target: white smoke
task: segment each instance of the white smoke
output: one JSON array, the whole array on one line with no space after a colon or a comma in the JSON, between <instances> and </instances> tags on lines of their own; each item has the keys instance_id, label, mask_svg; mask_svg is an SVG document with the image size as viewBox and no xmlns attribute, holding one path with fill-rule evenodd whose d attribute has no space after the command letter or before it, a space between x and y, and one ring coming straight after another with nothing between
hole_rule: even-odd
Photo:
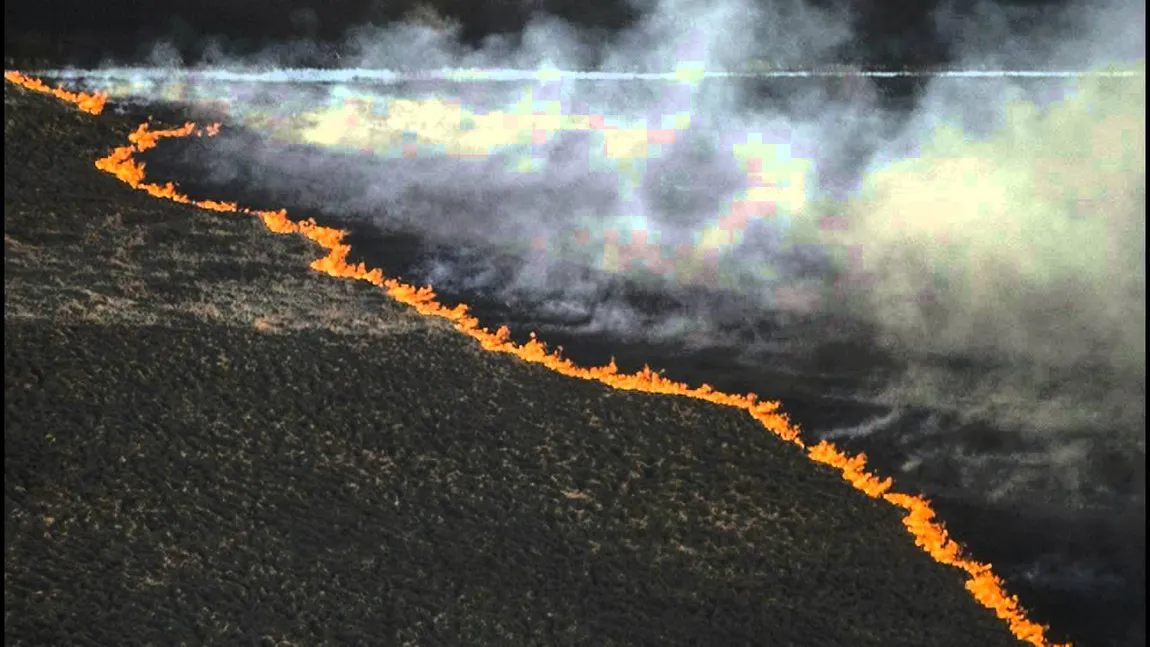
<instances>
[{"instance_id":1,"label":"white smoke","mask_svg":"<svg viewBox=\"0 0 1150 647\"><path fill-rule=\"evenodd\" d=\"M440 260L425 269L435 284L492 291L510 302L526 299L585 321L583 329L651 339L721 342L720 312L700 306L655 320L618 301L603 305L605 276L622 274L672 294L697 286L734 294L739 317L849 315L877 330L879 343L909 364L902 376L871 394L891 404L955 408L1008 425L1049 432L1116 427L1144 434L1145 280L1144 5L1134 0L1072 3L1053 10L953 1L933 14L957 70L1065 70L1103 73L1096 76L943 75L928 79L911 110L895 109L882 99L882 81L835 63L846 46L860 47L852 15L793 0L642 1L639 22L608 38L547 15L535 16L516 40L499 35L474 48L461 45L456 24L364 26L350 32L337 70L286 69L314 53L315 45L295 44L232 60L216 45L209 61L181 69L171 47L156 48L156 70L77 71L74 76L145 99L176 98L226 102L238 122L319 147L286 150L275 140L222 139L210 170L218 181L242 175L285 201L438 239L495 246L523 257L510 273ZM464 122L495 110L525 123L532 113L596 116L612 127L553 129L536 138L538 127L508 126L473 160L444 153L477 137ZM833 76L759 78L745 71L837 68ZM955 358L973 358L998 366L970 377L941 366ZM397 119L403 105L413 106L401 133L381 132L371 120ZM334 115L335 131L291 121L300 114ZM442 104L401 104L395 100L458 100L462 113ZM415 133L450 133L441 141L418 143ZM418 144L416 159L403 158L404 144Z\"/></svg>"}]
</instances>

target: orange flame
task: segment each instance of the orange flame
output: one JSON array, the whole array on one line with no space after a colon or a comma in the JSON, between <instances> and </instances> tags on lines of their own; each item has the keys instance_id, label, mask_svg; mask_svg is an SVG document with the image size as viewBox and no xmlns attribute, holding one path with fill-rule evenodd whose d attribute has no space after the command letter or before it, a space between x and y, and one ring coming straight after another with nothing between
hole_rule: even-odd
<instances>
[{"instance_id":1,"label":"orange flame","mask_svg":"<svg viewBox=\"0 0 1150 647\"><path fill-rule=\"evenodd\" d=\"M48 86L39 79L33 78L14 71L5 71L4 76L5 80L31 90L52 95L64 101L77 105L81 111L95 115L100 114L105 106L107 95L102 93L89 94L83 93L75 93L59 88L52 88Z\"/></svg>"},{"instance_id":2,"label":"orange flame","mask_svg":"<svg viewBox=\"0 0 1150 647\"><path fill-rule=\"evenodd\" d=\"M797 425L792 424L776 402L759 400L756 394L737 395L720 392L706 384L693 388L666 378L647 366L633 374L620 374L613 358L607 366L583 368L549 349L531 333L529 341L521 345L510 341L506 325L493 332L481 327L463 303L450 309L436 301L436 296L430 287L417 288L383 276L381 269L346 262L351 248L343 240L347 232L318 225L313 219L290 221L285 208L277 211L249 209L230 202L196 201L179 192L172 182L161 185L144 182L144 164L133 159L136 153L155 147L161 138L213 135L219 133L219 123L200 129L190 122L179 128L153 131L146 122L129 135L130 145L116 148L109 155L94 162L97 168L150 195L215 211L243 213L259 217L270 231L283 234L297 233L313 241L327 251L327 255L312 262L310 268L336 277L362 280L387 291L390 297L415 309L419 314L447 319L461 332L475 339L485 350L511 354L525 361L541 365L566 376L603 383L617 389L688 397L747 411L751 417L776 436L805 450L809 460L835 467L850 484L871 498L879 498L906 511L903 522L918 547L939 563L955 567L970 575L965 586L975 600L1006 622L1015 637L1035 647L1071 647L1047 642L1046 627L1028 619L1016 596L1006 593L1002 580L993 573L991 565L963 557L961 547L951 539L926 498L891 491L893 480L880 478L867 470L865 453L850 457L825 440L809 447L802 439ZM58 90L49 92L83 107L73 94Z\"/></svg>"}]
</instances>

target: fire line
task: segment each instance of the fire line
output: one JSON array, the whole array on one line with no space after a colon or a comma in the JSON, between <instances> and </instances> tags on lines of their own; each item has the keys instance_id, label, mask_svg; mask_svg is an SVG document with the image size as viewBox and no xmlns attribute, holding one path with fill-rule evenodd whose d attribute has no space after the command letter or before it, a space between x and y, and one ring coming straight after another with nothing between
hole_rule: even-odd
<instances>
[{"instance_id":1,"label":"fire line","mask_svg":"<svg viewBox=\"0 0 1150 647\"><path fill-rule=\"evenodd\" d=\"M867 469L865 453L849 456L825 440L809 446L801 438L799 426L791 423L778 402L762 400L755 394L737 395L720 392L705 384L694 388L668 379L648 366L633 374L619 374L613 358L606 366L585 368L561 357L559 351L551 351L532 333L524 345L512 342L506 325L493 332L481 327L464 303L449 309L438 302L430 286L418 288L384 276L379 268L368 269L362 262L353 266L346 260L352 248L342 241L347 232L318 225L313 219L290 221L285 208L277 211L252 209L229 202L191 199L170 182L161 185L145 181L145 165L134 157L137 153L156 147L162 138L213 136L219 132L220 123L200 128L190 121L175 129L153 130L146 121L128 136L129 144L114 149L110 154L95 161L96 168L110 174L131 187L156 197L213 211L254 215L273 233L303 235L327 251L327 255L310 263L312 269L336 277L362 280L386 291L392 299L415 309L419 314L447 319L460 332L476 340L486 351L511 354L529 363L540 364L562 375L601 383L616 389L688 397L743 410L770 432L805 451L811 461L835 467L850 484L871 498L881 499L904 510L903 524L920 548L938 563L958 568L969 576L964 587L977 602L995 613L1018 639L1036 647L1071 647L1049 643L1045 635L1048 628L1029 619L1015 595L1007 593L991 565L963 556L961 547L950 536L926 497L892 491L893 479L880 477ZM28 89L54 96L96 116L102 112L107 95L78 93L48 86L40 80L15 72L5 71L5 80Z\"/></svg>"}]
</instances>

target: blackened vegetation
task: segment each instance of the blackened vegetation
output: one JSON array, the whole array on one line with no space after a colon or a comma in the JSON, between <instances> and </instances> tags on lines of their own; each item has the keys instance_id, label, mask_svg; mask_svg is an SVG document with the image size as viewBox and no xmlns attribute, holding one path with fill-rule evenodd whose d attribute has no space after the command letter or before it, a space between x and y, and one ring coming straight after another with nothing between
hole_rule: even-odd
<instances>
[{"instance_id":1,"label":"blackened vegetation","mask_svg":"<svg viewBox=\"0 0 1150 647\"><path fill-rule=\"evenodd\" d=\"M5 639L7 644L294 644L1014 645L1005 626L964 592L960 572L936 564L913 545L893 507L868 499L736 411L684 400L612 391L478 350L470 340L393 305L370 286L331 279L306 270L302 240L262 232L256 220L157 201L129 190L91 167L92 158L118 144L133 124L113 116L91 117L5 86ZM338 322L366 318L376 323L362 329ZM330 307L345 313L321 326Z\"/></svg>"},{"instance_id":2,"label":"blackened vegetation","mask_svg":"<svg viewBox=\"0 0 1150 647\"><path fill-rule=\"evenodd\" d=\"M360 178L350 174L349 188L341 186L343 177L315 188L309 205L300 205L300 188L316 185L314 167L341 168L340 160L358 153L345 151L329 152L313 146L273 143L266 137L232 124L216 139L179 138L139 155L157 178L179 178L180 189L198 200L227 195L247 205L272 208L287 204L294 218L314 218L319 224L344 230L352 248L349 261L379 268L386 274L414 285L432 285L443 304L466 303L486 327L510 326L512 338L524 343L532 330L544 333L549 343L563 345L578 353L570 356L582 365L605 365L613 355L626 371L638 370L653 357L686 358L676 339L664 347L639 336L615 332L587 345L588 334L572 332L601 316L597 310L623 305L637 319L655 326L672 312L691 318L702 311L719 326L724 337L747 343L818 337L819 349L777 362L775 380L763 383L761 375L723 387L730 392L769 392L781 398L811 400L898 367L896 360L876 349L872 332L861 322L830 314L802 319L782 313L765 313L740 294L705 286L674 286L656 281L645 283L575 262L561 263L562 271L595 286L595 293L573 298L567 285L552 289L506 290L526 268L528 253L522 245L500 245L480 237L443 230L428 234L396 212L326 208L325 199L338 206L354 201ZM278 170L275 182L268 182L266 169L244 157L220 156L220 150L262 149L297 158L297 167ZM728 378L739 353L731 349L708 346L690 354L690 361L725 365ZM362 161L379 177L387 176L390 164L401 165L409 161L374 158L368 151ZM158 118L182 121L180 104L152 104L148 110ZM451 268L446 277L435 275L436 266ZM795 380L800 371L805 378L818 375L827 379ZM692 370L689 378L705 375L705 371ZM818 408L831 404L819 400Z\"/></svg>"},{"instance_id":3,"label":"blackened vegetation","mask_svg":"<svg viewBox=\"0 0 1150 647\"><path fill-rule=\"evenodd\" d=\"M881 351L858 321L810 319L779 322L754 310L743 318L733 309L726 323L750 344L769 339L774 349L747 362L737 345L692 347L678 339L659 344L608 334L578 332L579 320L570 313L549 313L547 300L510 302L474 286L464 289L431 278L442 303L466 302L487 328L510 325L513 338L524 342L531 330L583 366L603 365L613 356L623 371L636 371L646 363L666 370L665 376L694 385L707 382L729 393L757 392L778 399L810 439L827 430L846 429L897 414L886 433L834 439L849 452L866 452L879 474L895 475L900 490L927 493L950 528L975 557L992 562L1037 622L1052 624L1054 640L1074 639L1076 645L1136 645L1144 643L1144 507L1139 501L1104 503L1090 510L1054 499L1061 490L1037 488L1026 496L1002 501L990 495L996 481L972 483L964 462L975 456L1023 455L1040 450L1024 434L961 418L958 412L915 409L892 413L889 408L853 395L898 367L897 358ZM441 241L363 223L376 221L371 214L333 214L301 207L238 164L224 181L215 177L221 149L233 148L237 142L221 144L221 139L253 136L252 146L263 145L254 134L227 128L221 138L171 140L141 156L156 180L178 179L182 190L196 198L226 197L256 207L287 207L294 218L314 217L323 225L349 229L353 259L420 286L429 280L419 267L429 261L454 264L457 277L496 271L508 279L525 260L488 246ZM275 277L277 265L268 259L256 264L252 250L267 247L257 233L228 243L216 232L209 242L231 259L177 280L161 279L162 291L149 295L152 304L171 292L173 284L201 286L218 271L240 276L228 289L232 311L246 313L249 324L261 312L294 328L314 317L298 302L268 299L266 289L254 290L243 276ZM691 308L702 308L713 316L731 303L718 294L651 291L624 279L606 280L599 276L601 304L619 303L656 321L675 310L691 317ZM1096 442L1078 477L1092 486L1121 493L1145 491L1141 474L1132 460ZM380 311L378 291L370 290L326 316L320 326L365 331L396 326L389 320L368 320L360 313ZM186 106L155 104L147 108L161 122L182 123L187 117ZM330 294L330 280L282 289ZM983 362L949 367L959 374L976 374L994 367ZM305 244L291 262L304 266L315 254ZM163 264L180 255L158 249L155 255ZM907 472L906 466L925 454L934 458ZM203 312L200 295L184 311ZM212 222L216 216L205 214L190 223ZM199 244L185 232L180 239L193 247ZM108 275L102 267L85 283ZM297 185L290 176L280 184ZM147 249L157 249L152 237Z\"/></svg>"}]
</instances>

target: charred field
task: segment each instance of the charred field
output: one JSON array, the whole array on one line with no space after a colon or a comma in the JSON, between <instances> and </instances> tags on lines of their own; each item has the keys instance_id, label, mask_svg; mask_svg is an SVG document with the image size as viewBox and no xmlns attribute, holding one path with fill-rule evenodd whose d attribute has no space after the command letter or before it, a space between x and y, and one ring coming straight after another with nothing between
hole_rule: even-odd
<instances>
[{"instance_id":1,"label":"charred field","mask_svg":"<svg viewBox=\"0 0 1150 647\"><path fill-rule=\"evenodd\" d=\"M121 143L143 115L89 115L5 84L6 643L15 644L283 643L328 644L619 644L924 645L1017 644L1005 625L969 597L959 571L936 563L914 546L894 507L861 495L830 468L818 467L740 412L690 400L610 390L483 350L444 323L417 315L371 286L322 276L308 269L315 247L299 237L270 234L256 219L155 200L94 169L91 162ZM965 510L958 502L942 514L977 557L994 560L1059 532L1059 523L1005 511ZM1068 602L1031 591L1022 598L1036 620L1055 624L1054 637L1088 645L1134 639L1114 626L1058 626ZM817 400L817 384L787 389L780 375L776 394L754 380L754 390L778 398L800 424L857 416L856 405ZM625 370L675 353L602 340L550 338L584 363L616 355ZM370 259L411 252L413 243L359 230L350 241ZM678 363L676 380L709 374L689 356ZM479 303L480 318L516 323L509 311ZM1068 541L1091 543L1093 531L1082 527ZM1112 600L1099 603L1125 618L1131 611ZM1129 528L1101 529L1104 543Z\"/></svg>"},{"instance_id":2,"label":"charred field","mask_svg":"<svg viewBox=\"0 0 1150 647\"><path fill-rule=\"evenodd\" d=\"M600 366L613 358L622 371L637 371L647 364L663 370L665 377L691 385L710 384L725 392L771 394L809 438L829 438L850 452L865 452L880 474L894 476L898 488L927 495L947 526L974 557L990 561L1038 622L1052 625L1054 637L1081 645L1144 644L1144 450L1123 440L1145 433L1104 422L1080 428L1064 441L1089 448L1078 464L1038 468L1029 482L1004 495L1006 487L1025 481L1028 460L1055 460L1059 452L1033 431L939 407L897 407L868 396L868 386L925 359L894 354L875 342L876 334L864 322L831 316L779 317L744 307L738 298L710 290L662 290L614 276L592 278L606 288L573 312L562 308L570 298L499 290L521 271L523 257L468 240L438 241L371 223L390 218L299 206L269 183L287 187L315 180L306 173L271 183L254 168L231 173L221 182L212 161L217 139L176 139L141 156L158 178L179 178L181 189L195 197L238 196L245 205L291 205L292 214L350 231L351 261L363 262L414 285L432 284L444 304L466 303L488 329L509 325L514 339L523 344L531 330L582 366ZM588 332L587 320L619 304L655 326L673 312L691 319L703 310L720 322L717 339L672 338L661 344L619 331ZM958 390L1012 364L982 357L945 356L927 359L935 370L954 378ZM1138 389L1108 380L1108 372L1077 366L1051 380L1103 399L1108 390ZM266 146L257 135L229 130L226 136L253 137L250 146ZM323 157L313 149L294 151L285 145L285 154ZM468 285L457 280L466 276L487 277ZM570 273L589 271L572 264ZM449 268L440 275L428 268ZM327 187L322 195L340 195Z\"/></svg>"}]
</instances>

